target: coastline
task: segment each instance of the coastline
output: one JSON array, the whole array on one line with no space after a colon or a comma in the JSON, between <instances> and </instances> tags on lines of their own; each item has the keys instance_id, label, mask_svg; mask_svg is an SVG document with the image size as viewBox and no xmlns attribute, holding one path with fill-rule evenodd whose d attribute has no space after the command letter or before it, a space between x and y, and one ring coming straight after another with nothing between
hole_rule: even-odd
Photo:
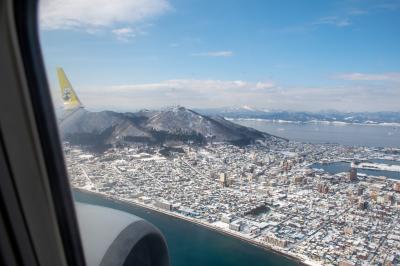
<instances>
[{"instance_id":1,"label":"coastline","mask_svg":"<svg viewBox=\"0 0 400 266\"><path fill-rule=\"evenodd\" d=\"M220 228L199 220L181 215L171 212L146 204L113 196L111 196L101 192L97 192L83 188L73 187L73 189L79 192L96 196L100 197L104 199L113 201L117 203L131 205L142 208L154 211L161 214L167 215L171 217L189 222L221 234L232 237L256 246L262 249L276 254L284 257L294 262L299 265L314 265L315 263L306 259L295 256L262 244L261 243L250 238L247 238L238 234L224 230Z\"/></svg>"}]
</instances>

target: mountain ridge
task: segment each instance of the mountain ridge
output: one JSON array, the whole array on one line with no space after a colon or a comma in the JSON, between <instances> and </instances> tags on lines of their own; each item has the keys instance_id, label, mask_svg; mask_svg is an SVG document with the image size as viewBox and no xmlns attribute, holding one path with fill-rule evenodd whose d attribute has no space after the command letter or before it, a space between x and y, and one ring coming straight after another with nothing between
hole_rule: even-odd
<instances>
[{"instance_id":1,"label":"mountain ridge","mask_svg":"<svg viewBox=\"0 0 400 266\"><path fill-rule=\"evenodd\" d=\"M201 114L185 107L178 106L160 110L142 110L135 112L120 113L112 111L108 111L92 112L82 108L69 115L67 119L62 120L60 127L61 136L65 140L73 144L97 147L103 146L108 147L115 145L123 145L139 143L144 143L152 145L168 145L184 143L191 143L197 145L202 145L212 142L224 142L236 145L246 145L254 143L258 141L277 140L281 138L257 130L239 125L229 121L220 116L210 116Z\"/></svg>"},{"instance_id":2,"label":"mountain ridge","mask_svg":"<svg viewBox=\"0 0 400 266\"><path fill-rule=\"evenodd\" d=\"M383 111L379 112L350 112L328 111L315 112L299 111L266 111L254 109L252 110L241 108L213 108L209 109L195 109L196 111L205 115L219 115L227 118L238 119L240 118L245 119L254 119L277 120L296 122L305 122L322 121L333 122L356 123L374 124L385 123L400 123L400 112Z\"/></svg>"}]
</instances>

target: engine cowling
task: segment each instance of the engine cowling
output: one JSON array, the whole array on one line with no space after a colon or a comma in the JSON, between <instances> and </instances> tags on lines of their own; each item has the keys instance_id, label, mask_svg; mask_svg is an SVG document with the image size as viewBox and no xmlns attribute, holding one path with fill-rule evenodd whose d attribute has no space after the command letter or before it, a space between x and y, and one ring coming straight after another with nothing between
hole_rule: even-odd
<instances>
[{"instance_id":1,"label":"engine cowling","mask_svg":"<svg viewBox=\"0 0 400 266\"><path fill-rule=\"evenodd\" d=\"M76 209L86 261L88 266L125 266L132 265L139 266L143 265L150 266L169 266L169 258L167 245L164 236L155 226L144 220L131 214L105 207L81 203L76 203Z\"/></svg>"}]
</instances>

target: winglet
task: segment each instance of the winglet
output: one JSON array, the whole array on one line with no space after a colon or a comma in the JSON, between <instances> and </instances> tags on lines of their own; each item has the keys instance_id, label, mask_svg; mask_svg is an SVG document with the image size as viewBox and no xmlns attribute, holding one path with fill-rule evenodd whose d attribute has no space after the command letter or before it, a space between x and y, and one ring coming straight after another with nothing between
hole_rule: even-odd
<instances>
[{"instance_id":1,"label":"winglet","mask_svg":"<svg viewBox=\"0 0 400 266\"><path fill-rule=\"evenodd\" d=\"M57 70L57 74L60 87L61 91L61 95L63 100L64 106L67 109L72 109L80 107L84 107L83 106L76 94L65 74L64 70L58 66Z\"/></svg>"}]
</instances>

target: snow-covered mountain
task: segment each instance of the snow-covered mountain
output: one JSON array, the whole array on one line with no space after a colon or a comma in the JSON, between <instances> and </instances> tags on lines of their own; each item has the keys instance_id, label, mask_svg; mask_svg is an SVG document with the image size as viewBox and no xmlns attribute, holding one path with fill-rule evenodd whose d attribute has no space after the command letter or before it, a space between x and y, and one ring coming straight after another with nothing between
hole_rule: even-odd
<instances>
[{"instance_id":1,"label":"snow-covered mountain","mask_svg":"<svg viewBox=\"0 0 400 266\"><path fill-rule=\"evenodd\" d=\"M280 120L296 122L328 121L331 122L358 123L369 124L392 123L400 123L400 112L344 112L332 111L310 112L282 111L276 111L260 110L253 108L247 108L239 107L237 108L225 108L203 109L197 109L196 111L202 114L209 115L219 115L224 117L233 118L265 119L268 120Z\"/></svg>"},{"instance_id":2,"label":"snow-covered mountain","mask_svg":"<svg viewBox=\"0 0 400 266\"><path fill-rule=\"evenodd\" d=\"M103 145L138 143L161 144L172 142L190 142L201 145L210 142L228 142L233 144L242 145L253 143L257 140L277 139L275 137L248 127L241 126L226 120L220 116L207 116L183 107L173 107L162 110L144 110L134 113L120 113L109 111L95 112L91 112L84 109L80 109L62 120L60 128L63 139L75 144L90 145L96 146Z\"/></svg>"}]
</instances>

